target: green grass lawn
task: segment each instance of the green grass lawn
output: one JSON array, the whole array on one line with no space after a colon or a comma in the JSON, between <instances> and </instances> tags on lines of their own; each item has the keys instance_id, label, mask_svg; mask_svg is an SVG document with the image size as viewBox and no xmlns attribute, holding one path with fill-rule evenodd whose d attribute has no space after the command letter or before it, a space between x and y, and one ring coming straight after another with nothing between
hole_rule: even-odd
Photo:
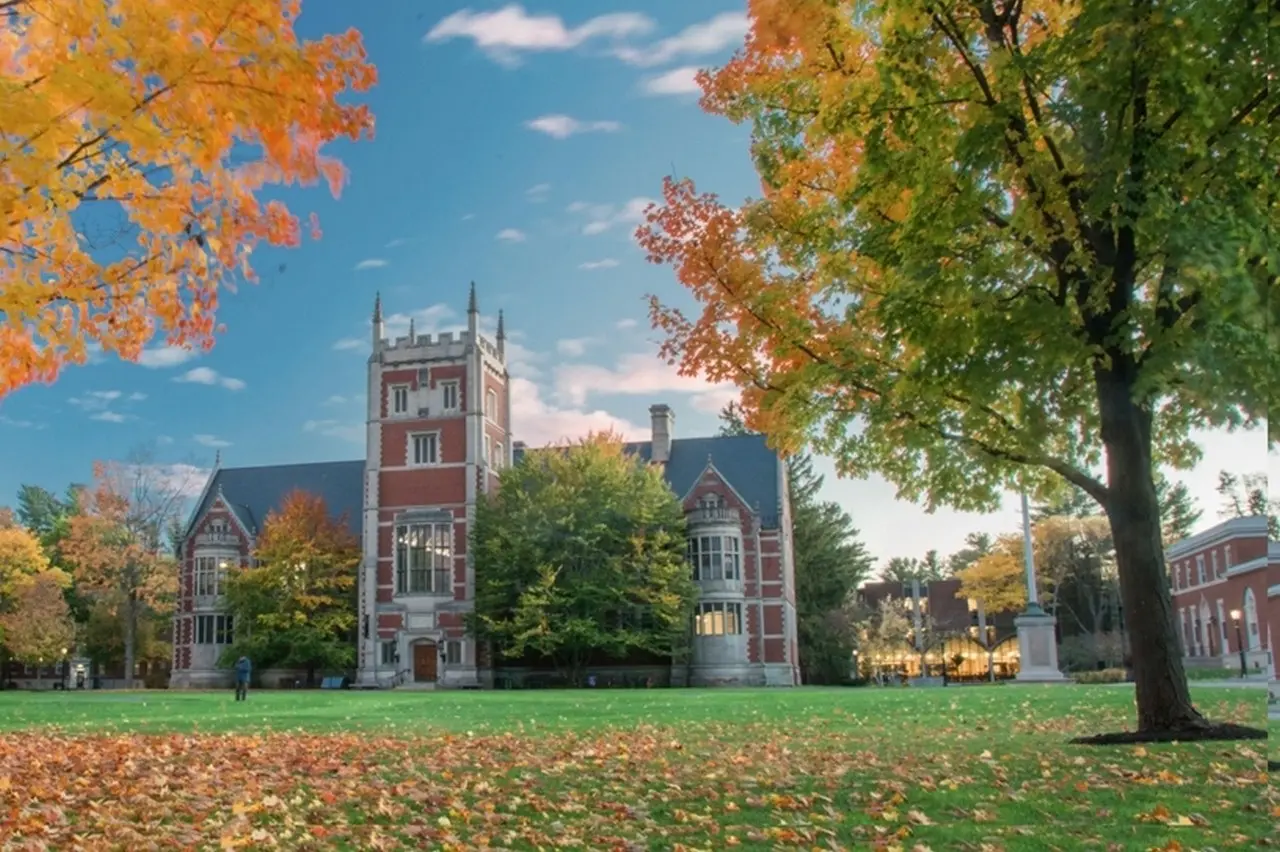
<instances>
[{"instance_id":1,"label":"green grass lawn","mask_svg":"<svg viewBox=\"0 0 1280 852\"><path fill-rule=\"evenodd\" d=\"M1255 848L1263 838L1276 843L1280 801L1265 773L1266 742L1085 749L1065 744L1074 735L1121 729L1132 724L1132 692L1125 687L1000 687L938 689L537 691L529 692L259 692L240 705L228 693L0 693L0 848L552 849L680 850L767 849L1150 850ZM1263 690L1196 688L1199 706L1215 718L1263 726L1267 715Z\"/></svg>"}]
</instances>

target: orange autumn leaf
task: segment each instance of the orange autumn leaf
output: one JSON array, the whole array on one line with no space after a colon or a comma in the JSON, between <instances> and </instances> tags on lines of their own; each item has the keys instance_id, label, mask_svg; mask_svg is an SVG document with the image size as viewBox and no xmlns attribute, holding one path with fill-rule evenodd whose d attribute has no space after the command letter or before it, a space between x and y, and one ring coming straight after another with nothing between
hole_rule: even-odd
<instances>
[{"instance_id":1,"label":"orange autumn leaf","mask_svg":"<svg viewBox=\"0 0 1280 852\"><path fill-rule=\"evenodd\" d=\"M30 664L52 663L63 659L74 643L75 628L63 591L66 578L60 571L52 570L35 575L19 590L15 598L12 611L0 615L0 638L13 659Z\"/></svg>"},{"instance_id":2,"label":"orange autumn leaf","mask_svg":"<svg viewBox=\"0 0 1280 852\"><path fill-rule=\"evenodd\" d=\"M322 154L323 145L341 137L370 137L374 123L367 106L343 102L348 93L368 90L377 78L355 30L306 42L295 33L300 0L213 0L196 4L165 0L118 0L109 4L68 0L20 0L2 4L7 21L0 35L0 110L6 121L0 140L0 222L0 398L30 382L54 380L66 365L84 363L93 347L132 361L159 331L171 345L208 348L214 341L219 290L242 278L253 280L251 253L257 245L295 246L301 238L301 223L283 203L258 197L265 186L325 183L336 196L345 176L340 164Z\"/></svg>"}]
</instances>

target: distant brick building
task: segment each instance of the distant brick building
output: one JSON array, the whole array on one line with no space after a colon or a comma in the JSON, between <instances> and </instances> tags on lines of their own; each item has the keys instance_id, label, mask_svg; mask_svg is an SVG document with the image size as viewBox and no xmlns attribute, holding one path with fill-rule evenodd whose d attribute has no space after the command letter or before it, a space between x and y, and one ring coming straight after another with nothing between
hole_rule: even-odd
<instances>
[{"instance_id":1,"label":"distant brick building","mask_svg":"<svg viewBox=\"0 0 1280 852\"><path fill-rule=\"evenodd\" d=\"M1165 553L1171 584L1174 611L1184 652L1189 664L1233 669L1239 667L1239 653L1243 643L1247 669L1276 676L1273 639L1280 638L1280 627L1275 606L1268 606L1268 600L1280 596L1280 546L1268 540L1267 518L1262 516L1230 519L1172 545ZM1230 613L1240 612L1239 632Z\"/></svg>"},{"instance_id":2,"label":"distant brick building","mask_svg":"<svg viewBox=\"0 0 1280 852\"><path fill-rule=\"evenodd\" d=\"M859 598L869 608L878 609L886 599L901 607L911 627L911 636L897 649L878 650L858 661L863 675L880 671L897 671L910 677L941 676L944 665L949 677L972 680L1009 678L1018 674L1019 648L1014 623L1015 614L1010 612L987 613L980 602L959 596L961 584L956 578L929 582L907 583L884 581L866 584L859 591Z\"/></svg>"},{"instance_id":3,"label":"distant brick building","mask_svg":"<svg viewBox=\"0 0 1280 852\"><path fill-rule=\"evenodd\" d=\"M335 515L345 515L365 550L359 577L358 684L373 686L404 682L460 686L492 684L496 666L462 624L474 601L475 575L468 544L477 499L497 485L499 473L524 451L514 437L502 315L493 342L481 336L473 286L466 332L418 336L411 325L407 337L385 340L380 303L375 305L368 373L367 450L363 460L248 468L216 468L206 485L181 542L181 578L171 683L175 688L226 685L230 674L216 663L237 628L223 606L221 583L230 567L247 563L266 517L293 488L321 496ZM700 589L691 664L669 672L673 682L793 685L799 677L791 518L785 466L760 436L675 438L673 413L666 404L651 406L651 440L629 444L628 450L664 468L665 478L683 502L688 520L691 569Z\"/></svg>"}]
</instances>

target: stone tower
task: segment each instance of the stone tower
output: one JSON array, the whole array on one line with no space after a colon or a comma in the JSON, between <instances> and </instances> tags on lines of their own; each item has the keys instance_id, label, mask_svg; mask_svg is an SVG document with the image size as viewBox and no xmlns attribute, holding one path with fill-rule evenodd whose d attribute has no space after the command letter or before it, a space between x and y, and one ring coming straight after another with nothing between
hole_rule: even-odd
<instances>
[{"instance_id":1,"label":"stone tower","mask_svg":"<svg viewBox=\"0 0 1280 852\"><path fill-rule=\"evenodd\" d=\"M363 503L363 560L359 580L358 684L384 683L464 685L478 683L476 647L464 632L464 617L474 602L474 574L469 545L477 495L497 485L497 471L511 463L509 376L505 360L505 331L501 314L493 342L481 336L475 284L471 284L466 330L419 336L411 322L407 336L386 339L380 298L375 302L368 373L367 443Z\"/></svg>"}]
</instances>

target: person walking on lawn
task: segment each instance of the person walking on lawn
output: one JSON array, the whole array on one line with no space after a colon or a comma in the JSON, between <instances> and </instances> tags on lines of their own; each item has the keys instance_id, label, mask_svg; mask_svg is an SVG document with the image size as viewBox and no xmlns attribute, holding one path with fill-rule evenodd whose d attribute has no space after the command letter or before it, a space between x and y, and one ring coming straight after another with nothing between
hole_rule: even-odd
<instances>
[{"instance_id":1,"label":"person walking on lawn","mask_svg":"<svg viewBox=\"0 0 1280 852\"><path fill-rule=\"evenodd\" d=\"M236 701L242 701L247 700L247 693L252 667L250 660L246 656L242 656L235 662L236 692Z\"/></svg>"}]
</instances>

